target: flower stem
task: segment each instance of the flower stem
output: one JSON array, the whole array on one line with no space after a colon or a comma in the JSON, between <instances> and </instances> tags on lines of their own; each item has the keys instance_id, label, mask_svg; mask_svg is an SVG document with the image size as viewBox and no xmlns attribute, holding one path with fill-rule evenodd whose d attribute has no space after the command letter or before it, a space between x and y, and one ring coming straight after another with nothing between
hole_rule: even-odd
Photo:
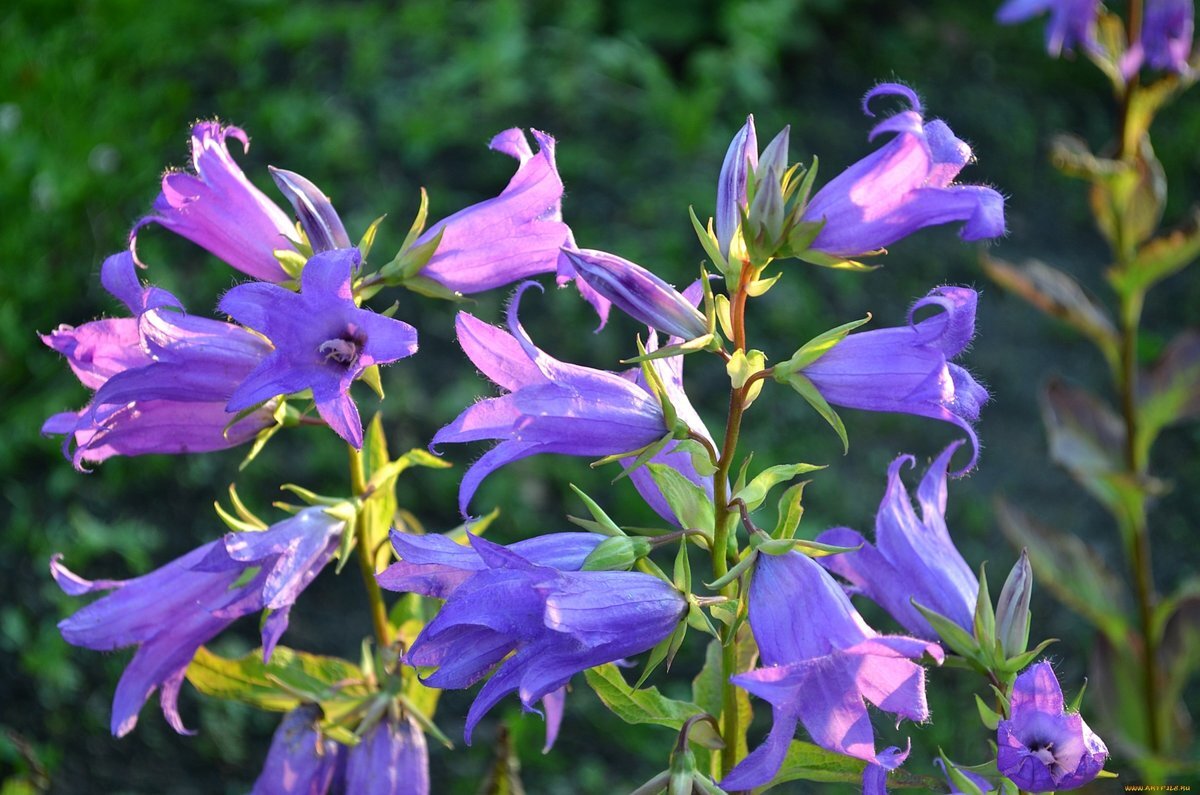
<instances>
[{"instance_id":1,"label":"flower stem","mask_svg":"<svg viewBox=\"0 0 1200 795\"><path fill-rule=\"evenodd\" d=\"M374 631L379 647L384 648L391 644L391 630L386 606L381 589L377 582L373 550L370 548L366 512L359 510L355 524L356 544L358 561L369 603ZM353 447L348 445L350 477L353 494L360 497L367 492L365 472L361 452Z\"/></svg>"}]
</instances>

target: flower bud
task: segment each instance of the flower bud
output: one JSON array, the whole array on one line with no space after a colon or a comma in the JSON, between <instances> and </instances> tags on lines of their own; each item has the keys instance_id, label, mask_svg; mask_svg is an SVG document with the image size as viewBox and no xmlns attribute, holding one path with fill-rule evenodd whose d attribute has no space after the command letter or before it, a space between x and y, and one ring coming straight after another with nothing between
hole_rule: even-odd
<instances>
[{"instance_id":1,"label":"flower bud","mask_svg":"<svg viewBox=\"0 0 1200 795\"><path fill-rule=\"evenodd\" d=\"M643 267L615 255L600 251L563 249L579 276L598 293L606 298L631 317L672 336L688 340L708 334L707 321L691 302L667 283Z\"/></svg>"},{"instance_id":2,"label":"flower bud","mask_svg":"<svg viewBox=\"0 0 1200 795\"><path fill-rule=\"evenodd\" d=\"M629 570L641 558L649 554L653 547L652 540L640 537L616 536L604 539L585 559L581 569L585 571L606 571Z\"/></svg>"},{"instance_id":3,"label":"flower bud","mask_svg":"<svg viewBox=\"0 0 1200 795\"><path fill-rule=\"evenodd\" d=\"M293 206L314 253L353 247L342 222L327 196L308 179L291 171L269 167L271 175L277 186Z\"/></svg>"},{"instance_id":4,"label":"flower bud","mask_svg":"<svg viewBox=\"0 0 1200 795\"><path fill-rule=\"evenodd\" d=\"M719 176L715 218L714 222L717 238L722 255L728 256L732 238L740 222L741 210L747 206L746 186L749 172L757 169L758 163L757 139L753 116L748 116L746 123L734 137L727 151Z\"/></svg>"},{"instance_id":5,"label":"flower bud","mask_svg":"<svg viewBox=\"0 0 1200 795\"><path fill-rule=\"evenodd\" d=\"M996 619L996 636L1000 641L1004 654L1010 658L1024 653L1027 647L1030 625L1030 613L1029 608L1033 581L1033 577L1027 551L1023 549L1019 559L1011 571L1003 587L999 598Z\"/></svg>"}]
</instances>

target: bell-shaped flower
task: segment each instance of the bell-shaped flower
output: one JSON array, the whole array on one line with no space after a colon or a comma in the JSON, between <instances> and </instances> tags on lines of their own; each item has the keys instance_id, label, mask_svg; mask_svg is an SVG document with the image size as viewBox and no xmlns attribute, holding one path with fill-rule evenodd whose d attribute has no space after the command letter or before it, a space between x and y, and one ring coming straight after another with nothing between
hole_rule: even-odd
<instances>
[{"instance_id":1,"label":"bell-shaped flower","mask_svg":"<svg viewBox=\"0 0 1200 795\"><path fill-rule=\"evenodd\" d=\"M346 749L335 741L322 737L315 726L321 715L320 707L312 704L304 704L287 713L276 730L262 771L255 783L250 795L323 795L329 791L345 765Z\"/></svg>"},{"instance_id":2,"label":"bell-shaped flower","mask_svg":"<svg viewBox=\"0 0 1200 795\"><path fill-rule=\"evenodd\" d=\"M745 124L733 138L728 149L719 174L714 227L721 254L727 258L733 236L741 222L743 212L747 210L747 186L749 174L756 171L758 163L758 149L756 131L753 116L748 116Z\"/></svg>"},{"instance_id":3,"label":"bell-shaped flower","mask_svg":"<svg viewBox=\"0 0 1200 795\"><path fill-rule=\"evenodd\" d=\"M728 774L719 786L728 791L749 789L767 784L780 768L798 723L802 723L815 743L831 751L862 759L889 771L901 764L908 753L892 749L876 752L873 730L864 699L886 712L918 722L928 719L924 669L913 661L927 654L939 662L944 658L940 645L911 637L879 635L868 626L850 603L842 588L815 561L794 551L781 556L759 555L749 589L749 620L760 652L762 667L733 677L730 681L771 704L774 723L765 741Z\"/></svg>"},{"instance_id":4,"label":"bell-shaped flower","mask_svg":"<svg viewBox=\"0 0 1200 795\"><path fill-rule=\"evenodd\" d=\"M469 294L490 290L535 275L558 271L561 247L567 243L569 228L560 220L563 186L555 161L555 142L553 138L536 130L532 132L540 150L534 154L522 129L513 128L496 135L488 146L516 159L519 164L515 174L499 196L463 209L427 228L414 245L422 245L441 235L437 250L419 273L452 291Z\"/></svg>"},{"instance_id":5,"label":"bell-shaped flower","mask_svg":"<svg viewBox=\"0 0 1200 795\"><path fill-rule=\"evenodd\" d=\"M256 279L281 283L289 278L272 252L294 249L289 240L297 235L290 218L279 206L252 184L234 160L227 145L229 136L241 141L245 152L249 147L249 139L242 129L207 120L193 126L191 138L191 162L194 172L170 171L163 176L161 192L155 201L152 214L138 221L131 232L130 247L135 250L137 232L143 226L156 223L204 248L234 268Z\"/></svg>"},{"instance_id":6,"label":"bell-shaped flower","mask_svg":"<svg viewBox=\"0 0 1200 795\"><path fill-rule=\"evenodd\" d=\"M587 249L564 249L563 253L569 258L579 278L591 286L594 290L631 317L667 334L687 341L708 334L707 321L690 300L652 272L630 261L606 252Z\"/></svg>"},{"instance_id":7,"label":"bell-shaped flower","mask_svg":"<svg viewBox=\"0 0 1200 795\"><path fill-rule=\"evenodd\" d=\"M1064 52L1072 52L1078 45L1089 51L1097 49L1096 32L1101 0L1009 0L997 11L996 18L1002 24L1016 24L1048 11L1050 18L1046 30L1046 47L1050 55L1057 57Z\"/></svg>"},{"instance_id":8,"label":"bell-shaped flower","mask_svg":"<svg viewBox=\"0 0 1200 795\"><path fill-rule=\"evenodd\" d=\"M389 590L415 593L439 599L448 599L457 588L479 572L486 571L490 567L472 545L460 544L443 535L415 535L392 530L391 540L399 560L377 575L380 586ZM509 545L505 548L535 565L563 571L575 572L581 569L586 559L604 539L602 535L583 532L568 532L539 536ZM565 687L542 696L547 727L545 749L549 750L554 744L565 706Z\"/></svg>"},{"instance_id":9,"label":"bell-shaped flower","mask_svg":"<svg viewBox=\"0 0 1200 795\"><path fill-rule=\"evenodd\" d=\"M356 404L350 395L350 385L368 366L388 364L417 352L417 332L410 324L357 307L351 290L352 275L362 259L357 249L342 249L315 254L305 266L301 276L301 291L296 293L273 284L247 283L232 288L220 301L219 308L240 323L261 333L275 348L230 396L227 409L238 412L279 396L310 389L320 417L341 437L358 449L362 446L362 424Z\"/></svg>"},{"instance_id":10,"label":"bell-shaped flower","mask_svg":"<svg viewBox=\"0 0 1200 795\"><path fill-rule=\"evenodd\" d=\"M507 463L541 453L601 457L640 449L669 433L660 403L651 394L617 374L558 361L535 346L519 322L518 313L521 295L536 282L521 284L508 309L509 333L461 312L456 319L458 341L471 361L506 393L473 404L435 435L430 448L446 442L456 443L492 439L501 441L468 469L460 485L459 508L465 516L471 498L485 477Z\"/></svg>"},{"instance_id":11,"label":"bell-shaped flower","mask_svg":"<svg viewBox=\"0 0 1200 795\"><path fill-rule=\"evenodd\" d=\"M1106 745L1088 726L1078 713L1065 711L1061 688L1049 662L1042 661L1031 666L1016 678L1010 698L1010 719L1000 720L997 730L997 769L1025 791L1037 793L1075 789L1093 780L1103 768L1108 754Z\"/></svg>"},{"instance_id":12,"label":"bell-shaped flower","mask_svg":"<svg viewBox=\"0 0 1200 795\"><path fill-rule=\"evenodd\" d=\"M269 608L272 612L262 626L263 653L268 656L287 624L288 611L299 594L334 555L346 523L318 508L310 508L261 532L234 533L200 547L154 571L130 580L85 580L65 568L57 554L51 561L51 574L65 593L75 596L102 591L111 592L58 623L63 638L70 644L104 652L135 645L139 648L120 679L114 698L111 726L114 735L123 736L135 727L141 707L157 688L165 717L176 732L187 733L178 712L177 698L189 663L198 649L240 617ZM253 572L248 581L242 582L248 572Z\"/></svg>"},{"instance_id":13,"label":"bell-shaped flower","mask_svg":"<svg viewBox=\"0 0 1200 795\"><path fill-rule=\"evenodd\" d=\"M636 572L565 571L536 563L517 552L472 535L471 546L486 566L453 589L439 613L422 631L410 649L406 661L413 666L438 668L424 679L428 686L446 689L466 689L495 669L469 710L464 734L468 743L479 720L507 694L517 690L524 709L532 711L534 702L557 694L577 672L646 651L670 635L687 612L687 601L672 585L652 576ZM421 544L424 537L411 537L409 543ZM454 559L446 557L441 565L454 565Z\"/></svg>"},{"instance_id":14,"label":"bell-shaped flower","mask_svg":"<svg viewBox=\"0 0 1200 795\"><path fill-rule=\"evenodd\" d=\"M365 733L359 744L348 750L344 792L366 795L429 795L430 786L427 743L421 728L410 715L393 721L389 715Z\"/></svg>"},{"instance_id":15,"label":"bell-shaped flower","mask_svg":"<svg viewBox=\"0 0 1200 795\"><path fill-rule=\"evenodd\" d=\"M42 434L65 435L64 452L82 470L86 462L100 462L114 455L205 452L237 446L253 438L260 431L275 424L273 405L267 405L236 421L225 405L240 383L270 354L270 347L260 337L236 325L186 314L177 299L164 289L139 284L132 255L126 251L107 258L100 279L107 290L126 305L133 316L94 321L78 327L64 325L41 338L45 344L64 355L81 383L95 391L90 403L81 411L60 413L47 419Z\"/></svg>"},{"instance_id":16,"label":"bell-shaped flower","mask_svg":"<svg viewBox=\"0 0 1200 795\"><path fill-rule=\"evenodd\" d=\"M1144 64L1152 69L1187 74L1191 69L1189 61L1192 52L1195 8L1193 0L1146 0L1139 40L1131 45L1121 62L1121 68L1126 77L1130 77Z\"/></svg>"},{"instance_id":17,"label":"bell-shaped flower","mask_svg":"<svg viewBox=\"0 0 1200 795\"><path fill-rule=\"evenodd\" d=\"M297 173L272 167L267 167L278 188L292 204L313 253L349 248L353 246L341 220L328 197L313 183Z\"/></svg>"},{"instance_id":18,"label":"bell-shaped flower","mask_svg":"<svg viewBox=\"0 0 1200 795\"><path fill-rule=\"evenodd\" d=\"M836 258L848 259L875 252L925 227L962 221L961 238L970 241L997 237L1005 232L1003 197L995 190L986 186L954 184L953 180L972 159L971 149L940 120L925 123L919 98L910 88L895 84L881 84L868 93L863 101L863 110L870 116L869 101L878 96L896 95L906 99L911 106L874 126L869 140L890 132L894 137L880 149L846 169L813 196L802 213L801 221L825 223L809 248Z\"/></svg>"},{"instance_id":19,"label":"bell-shaped flower","mask_svg":"<svg viewBox=\"0 0 1200 795\"><path fill-rule=\"evenodd\" d=\"M971 460L956 476L973 468L978 456L978 438L972 425L978 418L981 406L988 400L988 392L962 367L949 361L964 352L974 335L977 292L968 288L947 286L936 288L913 305L908 314L909 325L850 334L815 361L799 370L829 404L861 410L906 413L954 423L966 433L972 445ZM915 314L928 306L939 311L916 322Z\"/></svg>"},{"instance_id":20,"label":"bell-shaped flower","mask_svg":"<svg viewBox=\"0 0 1200 795\"><path fill-rule=\"evenodd\" d=\"M911 602L915 602L944 616L970 633L979 586L978 581L952 542L945 521L948 464L961 441L950 445L929 466L916 492L922 513L919 519L900 476L903 465L916 463L912 456L901 455L889 467L887 488L876 516L874 544L869 543L856 531L846 528L834 528L820 535L817 540L822 543L859 549L821 558L820 563L828 570L848 581L853 587L852 593L860 593L877 603L914 635L936 641L939 636Z\"/></svg>"}]
</instances>

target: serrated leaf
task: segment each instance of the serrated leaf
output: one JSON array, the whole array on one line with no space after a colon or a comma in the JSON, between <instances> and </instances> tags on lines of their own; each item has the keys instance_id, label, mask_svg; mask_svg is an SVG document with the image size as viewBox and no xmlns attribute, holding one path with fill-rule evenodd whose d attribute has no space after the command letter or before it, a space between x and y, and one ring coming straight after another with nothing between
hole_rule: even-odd
<instances>
[{"instance_id":1,"label":"serrated leaf","mask_svg":"<svg viewBox=\"0 0 1200 795\"><path fill-rule=\"evenodd\" d=\"M370 694L360 668L343 659L299 652L277 645L268 664L263 662L261 648L237 659L228 659L215 654L202 645L186 670L186 679L203 694L217 698L245 703L263 710L284 712L296 708L303 699L323 704L335 698L360 697Z\"/></svg>"},{"instance_id":2,"label":"serrated leaf","mask_svg":"<svg viewBox=\"0 0 1200 795\"><path fill-rule=\"evenodd\" d=\"M678 730L688 718L705 712L694 703L667 698L654 687L638 690L631 688L615 665L608 663L585 671L585 680L610 711L629 724L651 724L664 726Z\"/></svg>"},{"instance_id":3,"label":"serrated leaf","mask_svg":"<svg viewBox=\"0 0 1200 795\"><path fill-rule=\"evenodd\" d=\"M1060 601L1074 610L1116 642L1123 643L1127 628L1126 613L1126 596L1119 577L1112 572L1086 543L1077 536L1059 531L1035 520L1000 499L996 504L996 514L1002 532L1016 548L1026 548L1039 585L1044 586Z\"/></svg>"},{"instance_id":4,"label":"serrated leaf","mask_svg":"<svg viewBox=\"0 0 1200 795\"><path fill-rule=\"evenodd\" d=\"M805 463L792 464L771 466L758 474L745 487L734 494L732 499L742 499L750 511L756 510L765 500L772 488L798 475L826 468L822 465L813 465Z\"/></svg>"},{"instance_id":5,"label":"serrated leaf","mask_svg":"<svg viewBox=\"0 0 1200 795\"><path fill-rule=\"evenodd\" d=\"M711 539L714 529L713 503L703 489L669 466L662 464L648 464L647 468L681 526L686 529L698 529Z\"/></svg>"}]
</instances>

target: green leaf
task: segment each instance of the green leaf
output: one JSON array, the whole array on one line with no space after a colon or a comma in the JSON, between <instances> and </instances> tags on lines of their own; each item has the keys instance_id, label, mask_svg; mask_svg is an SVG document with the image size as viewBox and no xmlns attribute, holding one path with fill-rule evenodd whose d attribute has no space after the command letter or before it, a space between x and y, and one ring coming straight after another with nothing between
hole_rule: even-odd
<instances>
[{"instance_id":1,"label":"green leaf","mask_svg":"<svg viewBox=\"0 0 1200 795\"><path fill-rule=\"evenodd\" d=\"M702 488L693 483L673 468L662 464L648 464L647 467L656 483L680 524L684 529L700 529L711 539L714 531L714 518L712 502Z\"/></svg>"},{"instance_id":2,"label":"green leaf","mask_svg":"<svg viewBox=\"0 0 1200 795\"><path fill-rule=\"evenodd\" d=\"M1120 580L1084 541L1075 535L1064 533L1038 522L1000 499L996 504L996 515L1003 533L1016 548L1026 547L1038 582L1047 589L1059 600L1096 626L1116 643L1124 643L1127 626L1126 594Z\"/></svg>"},{"instance_id":3,"label":"green leaf","mask_svg":"<svg viewBox=\"0 0 1200 795\"><path fill-rule=\"evenodd\" d=\"M368 259L376 238L378 229L381 224L386 217L386 214L375 219L368 227L361 238L358 247L361 253L362 261L365 263Z\"/></svg>"},{"instance_id":4,"label":"green leaf","mask_svg":"<svg viewBox=\"0 0 1200 795\"><path fill-rule=\"evenodd\" d=\"M986 562L980 565L979 576L979 586L973 620L975 638L984 654L988 656L995 645L995 615L986 579Z\"/></svg>"},{"instance_id":5,"label":"green leaf","mask_svg":"<svg viewBox=\"0 0 1200 795\"><path fill-rule=\"evenodd\" d=\"M968 659L978 661L980 652L979 645L972 635L949 619L922 605L914 600L910 600L915 608L923 615L937 633L946 646L956 653Z\"/></svg>"},{"instance_id":6,"label":"green leaf","mask_svg":"<svg viewBox=\"0 0 1200 795\"><path fill-rule=\"evenodd\" d=\"M721 253L719 244L710 226L706 229L695 214L693 207L689 206L689 216L698 239L708 257L721 272L728 275L729 263Z\"/></svg>"},{"instance_id":7,"label":"green leaf","mask_svg":"<svg viewBox=\"0 0 1200 795\"><path fill-rule=\"evenodd\" d=\"M848 436L844 425L838 414L833 410L811 381L800 373L792 373L786 377L785 382L803 397L829 424L835 431L843 444L844 452L848 452Z\"/></svg>"},{"instance_id":8,"label":"green leaf","mask_svg":"<svg viewBox=\"0 0 1200 795\"><path fill-rule=\"evenodd\" d=\"M779 770L771 781L766 785L766 789L791 781L802 780L831 783L861 784L865 761L832 752L808 742L793 740L789 745L787 753Z\"/></svg>"},{"instance_id":9,"label":"green leaf","mask_svg":"<svg viewBox=\"0 0 1200 795\"><path fill-rule=\"evenodd\" d=\"M849 322L821 334L808 341L797 350L790 359L776 367L776 373L790 374L809 366L827 353L839 343L853 330L867 323L873 318L869 312L864 318Z\"/></svg>"},{"instance_id":10,"label":"green leaf","mask_svg":"<svg viewBox=\"0 0 1200 795\"><path fill-rule=\"evenodd\" d=\"M804 489L809 481L805 481L788 487L780 498L778 505L778 520L772 536L779 539L793 538L804 513L802 502Z\"/></svg>"},{"instance_id":11,"label":"green leaf","mask_svg":"<svg viewBox=\"0 0 1200 795\"><path fill-rule=\"evenodd\" d=\"M1002 716L990 708L977 693L975 699L980 718L985 727L991 731L995 731Z\"/></svg>"},{"instance_id":12,"label":"green leaf","mask_svg":"<svg viewBox=\"0 0 1200 795\"><path fill-rule=\"evenodd\" d=\"M586 670L584 679L610 711L629 724L655 724L678 730L688 718L705 712L697 704L666 698L655 688L636 690L630 687L616 666L610 663Z\"/></svg>"},{"instance_id":13,"label":"green leaf","mask_svg":"<svg viewBox=\"0 0 1200 795\"><path fill-rule=\"evenodd\" d=\"M573 484L568 484L578 497L582 500L595 521L594 524L598 531L613 537L625 536L625 534L621 529L591 497Z\"/></svg>"},{"instance_id":14,"label":"green leaf","mask_svg":"<svg viewBox=\"0 0 1200 795\"><path fill-rule=\"evenodd\" d=\"M1168 234L1149 241L1138 250L1134 259L1127 268L1111 270L1108 274L1109 281L1117 291L1127 294L1143 292L1156 283L1184 269L1200 257L1200 210L1197 210L1185 225Z\"/></svg>"},{"instance_id":15,"label":"green leaf","mask_svg":"<svg viewBox=\"0 0 1200 795\"><path fill-rule=\"evenodd\" d=\"M261 648L237 659L229 659L216 655L202 645L186 670L186 679L203 694L221 699L242 702L263 710L284 712L293 709L304 700L325 704L332 701L363 697L369 694L361 669L346 660L300 652L281 646L276 647L268 664L263 662Z\"/></svg>"},{"instance_id":16,"label":"green leaf","mask_svg":"<svg viewBox=\"0 0 1200 795\"><path fill-rule=\"evenodd\" d=\"M1147 378L1143 382L1138 407L1137 445L1140 459L1147 460L1151 446L1163 428L1171 424L1200 416L1200 332L1189 329L1180 333L1169 343Z\"/></svg>"},{"instance_id":17,"label":"green leaf","mask_svg":"<svg viewBox=\"0 0 1200 795\"><path fill-rule=\"evenodd\" d=\"M758 474L745 487L734 494L732 499L740 499L744 501L748 510L752 511L760 507L773 487L798 475L826 468L822 465L814 465L803 463L771 466Z\"/></svg>"}]
</instances>

